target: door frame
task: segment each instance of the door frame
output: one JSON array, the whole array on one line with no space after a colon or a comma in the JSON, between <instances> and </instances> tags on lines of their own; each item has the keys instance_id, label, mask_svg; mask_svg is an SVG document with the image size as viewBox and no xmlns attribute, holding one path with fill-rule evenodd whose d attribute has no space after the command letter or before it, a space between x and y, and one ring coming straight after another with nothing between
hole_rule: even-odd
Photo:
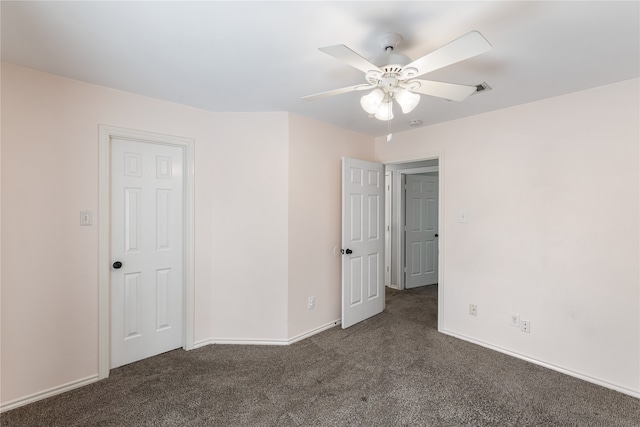
<instances>
[{"instance_id":1,"label":"door frame","mask_svg":"<svg viewBox=\"0 0 640 427\"><path fill-rule=\"evenodd\" d=\"M384 257L385 263L384 268L385 286L394 288L393 284L391 267L392 261L391 257L392 251L392 225L391 221L392 215L392 197L393 173L390 171L385 171L385 194L384 233L385 237L384 246Z\"/></svg>"},{"instance_id":2,"label":"door frame","mask_svg":"<svg viewBox=\"0 0 640 427\"><path fill-rule=\"evenodd\" d=\"M403 221L396 221L396 227L392 227L392 239L395 238L398 242L398 265L400 280L397 282L400 289L404 289L404 276L403 271L404 251L403 247L404 241L404 197L402 189L402 174L408 171L421 170L413 173L421 173L438 171L438 231L439 235L438 240L438 324L437 328L439 332L443 331L444 320L445 316L444 307L444 289L445 285L444 268L444 244L446 239L444 210L445 206L445 159L444 151L404 156L390 159L381 163L388 165L419 162L429 160L438 160L438 166L432 166L417 168L410 168L398 170L394 185L392 186L393 192L398 191L401 198L396 214ZM423 171L430 168L435 170Z\"/></svg>"},{"instance_id":3,"label":"door frame","mask_svg":"<svg viewBox=\"0 0 640 427\"><path fill-rule=\"evenodd\" d=\"M111 306L110 295L111 253L111 139L115 138L177 147L183 149L184 179L183 266L183 349L190 350L194 348L194 314L195 310L194 257L194 139L178 137L143 131L104 125L99 125L99 176L98 203L99 207L98 220L98 378L103 379L109 377L110 367L110 350Z\"/></svg>"}]
</instances>

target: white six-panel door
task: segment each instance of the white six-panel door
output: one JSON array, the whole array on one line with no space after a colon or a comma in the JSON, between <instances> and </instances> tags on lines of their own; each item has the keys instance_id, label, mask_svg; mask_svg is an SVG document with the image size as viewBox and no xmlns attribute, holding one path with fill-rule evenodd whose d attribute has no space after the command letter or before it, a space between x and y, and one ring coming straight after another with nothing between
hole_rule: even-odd
<instances>
[{"instance_id":1,"label":"white six-panel door","mask_svg":"<svg viewBox=\"0 0 640 427\"><path fill-rule=\"evenodd\" d=\"M414 175L407 175L405 191L405 215L406 219L405 244L406 273L405 288L411 288L438 283L438 268L437 253L438 247L436 238L438 222L438 177L434 176Z\"/></svg>"},{"instance_id":2,"label":"white six-panel door","mask_svg":"<svg viewBox=\"0 0 640 427\"><path fill-rule=\"evenodd\" d=\"M115 263L111 271L111 369L116 367L180 347L183 343L183 199L184 169L182 148L173 146L118 139L111 139L111 260L123 264L119 269Z\"/></svg>"},{"instance_id":3,"label":"white six-panel door","mask_svg":"<svg viewBox=\"0 0 640 427\"><path fill-rule=\"evenodd\" d=\"M383 311L385 302L384 285L384 173L383 165L354 159L343 158L342 191L342 247L345 252L342 256L342 327L346 328Z\"/></svg>"}]
</instances>

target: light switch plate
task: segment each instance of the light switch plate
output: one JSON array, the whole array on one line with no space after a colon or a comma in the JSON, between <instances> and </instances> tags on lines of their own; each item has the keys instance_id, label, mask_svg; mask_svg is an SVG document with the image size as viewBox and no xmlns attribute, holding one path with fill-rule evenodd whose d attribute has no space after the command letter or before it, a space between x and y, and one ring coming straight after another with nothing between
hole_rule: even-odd
<instances>
[{"instance_id":1,"label":"light switch plate","mask_svg":"<svg viewBox=\"0 0 640 427\"><path fill-rule=\"evenodd\" d=\"M92 211L81 211L80 214L80 225L83 226L87 226L92 224Z\"/></svg>"},{"instance_id":2,"label":"light switch plate","mask_svg":"<svg viewBox=\"0 0 640 427\"><path fill-rule=\"evenodd\" d=\"M516 313L511 313L510 316L510 325L516 327L520 327L520 315Z\"/></svg>"}]
</instances>

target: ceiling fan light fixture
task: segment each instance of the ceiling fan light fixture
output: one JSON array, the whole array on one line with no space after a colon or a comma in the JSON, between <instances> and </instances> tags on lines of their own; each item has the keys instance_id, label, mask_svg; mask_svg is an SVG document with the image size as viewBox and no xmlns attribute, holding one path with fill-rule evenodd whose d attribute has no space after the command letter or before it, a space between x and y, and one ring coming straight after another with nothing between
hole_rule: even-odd
<instances>
[{"instance_id":1,"label":"ceiling fan light fixture","mask_svg":"<svg viewBox=\"0 0 640 427\"><path fill-rule=\"evenodd\" d=\"M367 113L372 114L376 114L385 96L383 90L376 88L368 94L363 96L360 102L362 107Z\"/></svg>"},{"instance_id":2,"label":"ceiling fan light fixture","mask_svg":"<svg viewBox=\"0 0 640 427\"><path fill-rule=\"evenodd\" d=\"M420 100L420 95L416 93L411 92L404 88L400 88L395 92L394 97L395 99L401 107L403 113L406 114L412 111L418 104Z\"/></svg>"},{"instance_id":3,"label":"ceiling fan light fixture","mask_svg":"<svg viewBox=\"0 0 640 427\"><path fill-rule=\"evenodd\" d=\"M377 110L375 114L375 118L382 121L389 121L394 118L392 108L392 101L389 97L383 102L381 103Z\"/></svg>"}]
</instances>

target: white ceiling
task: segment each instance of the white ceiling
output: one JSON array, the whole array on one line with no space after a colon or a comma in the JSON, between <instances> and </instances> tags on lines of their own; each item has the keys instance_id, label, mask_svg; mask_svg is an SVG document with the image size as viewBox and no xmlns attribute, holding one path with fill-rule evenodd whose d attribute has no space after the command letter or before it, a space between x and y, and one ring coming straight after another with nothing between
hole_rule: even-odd
<instances>
[{"instance_id":1,"label":"white ceiling","mask_svg":"<svg viewBox=\"0 0 640 427\"><path fill-rule=\"evenodd\" d=\"M387 124L370 117L359 107L360 91L314 101L300 100L302 96L365 82L361 72L319 51L317 47L344 44L372 61L381 53L377 38L387 31L399 32L405 39L397 50L415 59L472 30L479 30L493 46L492 51L423 76L427 79L474 85L486 81L493 89L456 103L423 95L419 106L407 116L398 111L390 125L392 133L409 129L408 121L418 119L427 125L638 77L640 68L640 1L615 2L497 1L482 2L424 1L287 2L283 1L135 2L15 2L1 1L1 57L4 61L100 85L218 112L289 111L374 137L387 134Z\"/></svg>"}]
</instances>

